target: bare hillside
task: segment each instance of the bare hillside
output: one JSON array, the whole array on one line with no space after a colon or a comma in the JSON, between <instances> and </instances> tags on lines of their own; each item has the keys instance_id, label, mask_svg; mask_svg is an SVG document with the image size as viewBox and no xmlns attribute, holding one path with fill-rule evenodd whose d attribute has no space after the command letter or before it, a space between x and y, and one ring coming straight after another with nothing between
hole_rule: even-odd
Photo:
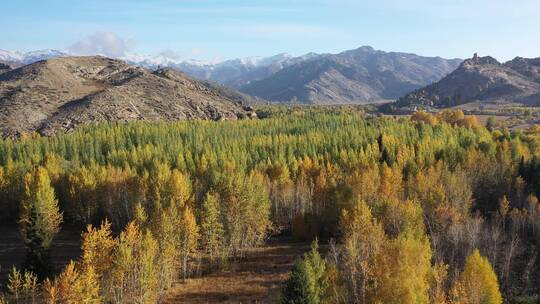
<instances>
[{"instance_id":1,"label":"bare hillside","mask_svg":"<svg viewBox=\"0 0 540 304\"><path fill-rule=\"evenodd\" d=\"M105 121L160 120L209 119L215 120L233 119L250 114L247 107L243 107L244 96L188 77L183 74L167 69L152 72L142 68L129 65L121 61L97 56L95 57L72 57L52 59L38 62L0 74L0 132L5 136L14 136L24 132L37 131L46 135L59 131L68 131L81 124Z\"/></svg>"}]
</instances>

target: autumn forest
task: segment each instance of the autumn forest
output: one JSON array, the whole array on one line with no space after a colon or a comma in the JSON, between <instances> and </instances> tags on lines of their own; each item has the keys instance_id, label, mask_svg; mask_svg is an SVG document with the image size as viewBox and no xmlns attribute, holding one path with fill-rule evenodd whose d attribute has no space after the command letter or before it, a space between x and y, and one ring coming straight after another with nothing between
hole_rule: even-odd
<instances>
[{"instance_id":1,"label":"autumn forest","mask_svg":"<svg viewBox=\"0 0 540 304\"><path fill-rule=\"evenodd\" d=\"M25 253L16 264L0 265L7 274L0 283L0 303L161 303L174 284L205 276L201 269L224 269L244 256L248 250L264 245L270 239L288 238L312 247L296 260L276 299L277 303L407 303L466 304L537 303L540 290L540 155L540 134L534 130L512 130L479 123L475 116L466 116L460 111L446 110L434 115L423 112L397 117L369 115L354 107L262 107L256 110L259 118L234 121L139 122L103 124L79 128L71 133L45 137L35 134L23 134L19 139L0 139L0 219L4 226L17 227L24 242ZM57 271L51 263L51 247L59 233L68 227L79 229L81 237L80 254Z\"/></svg>"}]
</instances>

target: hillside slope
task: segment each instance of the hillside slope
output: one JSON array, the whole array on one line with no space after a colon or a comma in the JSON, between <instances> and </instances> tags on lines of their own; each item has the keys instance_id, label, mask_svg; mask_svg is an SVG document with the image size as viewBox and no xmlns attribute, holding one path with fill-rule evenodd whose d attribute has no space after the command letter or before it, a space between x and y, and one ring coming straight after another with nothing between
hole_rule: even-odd
<instances>
[{"instance_id":1,"label":"hillside slope","mask_svg":"<svg viewBox=\"0 0 540 304\"><path fill-rule=\"evenodd\" d=\"M7 72L11 70L11 67L8 65L0 62L0 74Z\"/></svg>"},{"instance_id":2,"label":"hillside slope","mask_svg":"<svg viewBox=\"0 0 540 304\"><path fill-rule=\"evenodd\" d=\"M51 134L59 130L68 131L80 124L104 121L158 120L209 119L215 120L231 119L250 114L247 107L243 106L244 96L191 78L169 69L163 69L153 72L120 61L97 56L95 57L72 57L52 59L38 62L4 73L0 75L0 133L5 136L17 135L23 132L37 131L43 134Z\"/></svg>"},{"instance_id":3,"label":"hillside slope","mask_svg":"<svg viewBox=\"0 0 540 304\"><path fill-rule=\"evenodd\" d=\"M473 58L464 61L459 68L438 82L417 90L399 99L396 106L401 107L415 105L422 106L445 107L458 105L476 101L487 102L510 103L514 102L532 105L540 105L540 58L530 59L517 57L503 64L491 57L479 57L475 54Z\"/></svg>"},{"instance_id":4,"label":"hillside slope","mask_svg":"<svg viewBox=\"0 0 540 304\"><path fill-rule=\"evenodd\" d=\"M336 54L320 55L285 68L267 78L243 86L240 90L248 94L269 100L281 102L296 101L300 102L329 104L340 103L363 103L397 98L410 91L440 79L452 71L460 64L461 60L457 59L449 60L437 57L424 57L413 54L377 51L370 47L365 46L358 49Z\"/></svg>"}]
</instances>

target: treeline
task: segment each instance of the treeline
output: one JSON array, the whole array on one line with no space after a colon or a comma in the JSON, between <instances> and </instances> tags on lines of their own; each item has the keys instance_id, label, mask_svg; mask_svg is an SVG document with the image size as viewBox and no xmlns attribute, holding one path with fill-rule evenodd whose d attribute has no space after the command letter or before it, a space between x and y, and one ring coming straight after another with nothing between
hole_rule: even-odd
<instances>
[{"instance_id":1,"label":"treeline","mask_svg":"<svg viewBox=\"0 0 540 304\"><path fill-rule=\"evenodd\" d=\"M48 252L47 237L56 232L60 222L90 226L83 238L83 256L55 279L42 283L50 299L62 299L71 294L92 294L92 301L148 303L160 298L175 279L188 277L197 272L203 260L218 264L242 255L245 249L261 244L269 233L290 233L298 239L322 238L336 240L325 260L318 261L327 268L318 275L331 287L323 288L329 303L443 303L455 301L465 276L469 264L490 265L504 298L537 293L540 210L536 196L539 183L535 173L540 141L536 135L504 131L489 131L462 113L449 111L434 117L419 113L410 118L367 117L359 111L300 108L266 112L265 119L230 122L127 123L86 127L69 134L46 138L30 134L16 140L0 140L0 210L3 221L18 219L19 225L26 223L52 223L37 242L25 237L30 253L40 255L44 269ZM93 258L92 245L106 256ZM35 210L30 220L24 220L25 210ZM93 281L78 288L74 282ZM389 290L402 290L395 298ZM438 302L432 302L432 293L437 293ZM45 194L39 199L31 193ZM23 229L23 234L37 234Z\"/></svg>"}]
</instances>

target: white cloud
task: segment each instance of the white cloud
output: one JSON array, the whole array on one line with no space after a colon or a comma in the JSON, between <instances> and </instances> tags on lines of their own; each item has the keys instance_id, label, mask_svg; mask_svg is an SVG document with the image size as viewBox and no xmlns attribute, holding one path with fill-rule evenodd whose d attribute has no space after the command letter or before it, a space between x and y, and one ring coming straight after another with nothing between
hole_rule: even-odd
<instances>
[{"instance_id":1,"label":"white cloud","mask_svg":"<svg viewBox=\"0 0 540 304\"><path fill-rule=\"evenodd\" d=\"M95 55L99 54L104 56L116 58L124 56L132 49L134 42L132 39L125 39L111 32L97 32L90 35L68 47L68 50L73 53L79 55Z\"/></svg>"}]
</instances>

